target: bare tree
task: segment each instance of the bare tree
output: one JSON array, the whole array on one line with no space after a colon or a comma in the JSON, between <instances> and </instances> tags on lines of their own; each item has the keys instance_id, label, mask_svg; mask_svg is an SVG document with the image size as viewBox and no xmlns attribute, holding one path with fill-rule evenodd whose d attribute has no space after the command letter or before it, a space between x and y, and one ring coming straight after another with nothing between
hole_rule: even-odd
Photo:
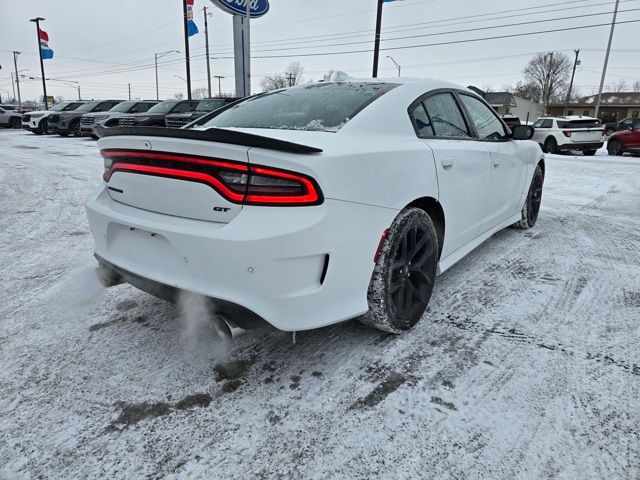
<instances>
[{"instance_id":1,"label":"bare tree","mask_svg":"<svg viewBox=\"0 0 640 480\"><path fill-rule=\"evenodd\" d=\"M206 88L197 88L192 91L192 98L198 100L203 99L208 97L208 89Z\"/></svg>"},{"instance_id":2,"label":"bare tree","mask_svg":"<svg viewBox=\"0 0 640 480\"><path fill-rule=\"evenodd\" d=\"M323 75L323 80L325 81L329 81L335 72L336 72L335 69L330 69L328 72Z\"/></svg>"},{"instance_id":3,"label":"bare tree","mask_svg":"<svg viewBox=\"0 0 640 480\"><path fill-rule=\"evenodd\" d=\"M523 72L527 84L537 87L541 93L539 102L546 107L552 100L560 100L566 92L572 69L572 63L568 56L559 52L554 52L546 54L539 53L529 61Z\"/></svg>"},{"instance_id":4,"label":"bare tree","mask_svg":"<svg viewBox=\"0 0 640 480\"><path fill-rule=\"evenodd\" d=\"M640 92L640 80L637 80L633 83L632 90L635 92Z\"/></svg>"},{"instance_id":5,"label":"bare tree","mask_svg":"<svg viewBox=\"0 0 640 480\"><path fill-rule=\"evenodd\" d=\"M537 103L541 103L542 99L542 89L536 84L532 82L522 83L524 82L518 82L513 90L513 94L518 97Z\"/></svg>"},{"instance_id":6,"label":"bare tree","mask_svg":"<svg viewBox=\"0 0 640 480\"><path fill-rule=\"evenodd\" d=\"M261 81L261 86L264 91L270 91L297 85L301 83L304 71L304 67L298 62L292 62L283 74L278 74L265 76Z\"/></svg>"},{"instance_id":7,"label":"bare tree","mask_svg":"<svg viewBox=\"0 0 640 480\"><path fill-rule=\"evenodd\" d=\"M58 104L64 102L64 97L62 96L56 96L54 100L55 103Z\"/></svg>"},{"instance_id":8,"label":"bare tree","mask_svg":"<svg viewBox=\"0 0 640 480\"><path fill-rule=\"evenodd\" d=\"M621 80L613 81L608 83L606 87L606 91L618 93L627 91L628 90L628 86L626 81L622 79Z\"/></svg>"},{"instance_id":9,"label":"bare tree","mask_svg":"<svg viewBox=\"0 0 640 480\"><path fill-rule=\"evenodd\" d=\"M182 93L178 93L174 94L174 99L178 100L182 100L184 98L184 94Z\"/></svg>"},{"instance_id":10,"label":"bare tree","mask_svg":"<svg viewBox=\"0 0 640 480\"><path fill-rule=\"evenodd\" d=\"M486 93L491 93L495 91L492 86L491 86L487 84L485 85L483 85L482 90Z\"/></svg>"}]
</instances>

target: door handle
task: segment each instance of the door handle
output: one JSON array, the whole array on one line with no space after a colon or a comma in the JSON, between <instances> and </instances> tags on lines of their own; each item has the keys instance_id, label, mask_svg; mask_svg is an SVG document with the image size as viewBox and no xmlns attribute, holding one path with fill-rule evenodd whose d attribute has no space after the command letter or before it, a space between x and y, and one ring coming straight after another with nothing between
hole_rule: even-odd
<instances>
[{"instance_id":1,"label":"door handle","mask_svg":"<svg viewBox=\"0 0 640 480\"><path fill-rule=\"evenodd\" d=\"M495 157L492 159L493 165L494 167L498 167L501 163L500 159Z\"/></svg>"},{"instance_id":2,"label":"door handle","mask_svg":"<svg viewBox=\"0 0 640 480\"><path fill-rule=\"evenodd\" d=\"M445 158L441 160L442 167L446 169L446 168L450 168L455 164L454 159L449 157L450 158Z\"/></svg>"}]
</instances>

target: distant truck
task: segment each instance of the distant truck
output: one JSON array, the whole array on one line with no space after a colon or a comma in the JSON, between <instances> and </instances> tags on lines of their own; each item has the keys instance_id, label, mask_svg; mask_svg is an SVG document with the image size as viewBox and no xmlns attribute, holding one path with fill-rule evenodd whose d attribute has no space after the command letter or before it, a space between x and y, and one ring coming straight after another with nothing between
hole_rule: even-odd
<instances>
[{"instance_id":1,"label":"distant truck","mask_svg":"<svg viewBox=\"0 0 640 480\"><path fill-rule=\"evenodd\" d=\"M167 127L172 128L180 128L196 120L209 113L225 106L238 100L238 98L228 97L223 97L219 98L202 99L197 105L195 111L182 113L173 113L166 116L165 121Z\"/></svg>"},{"instance_id":2,"label":"distant truck","mask_svg":"<svg viewBox=\"0 0 640 480\"><path fill-rule=\"evenodd\" d=\"M144 113L159 103L159 101L151 100L135 101L126 101L117 105L107 112L93 113L87 113L83 115L80 122L81 136L90 136L97 139L97 135L93 132L96 127L111 127L118 126L119 119L126 115L133 114Z\"/></svg>"},{"instance_id":3,"label":"distant truck","mask_svg":"<svg viewBox=\"0 0 640 480\"><path fill-rule=\"evenodd\" d=\"M162 127L166 126L165 119L169 114L186 113L195 112L199 102L198 100L170 100L159 103L150 109L145 113L139 113L130 115L126 115L119 118L119 126L129 127L138 126L157 126Z\"/></svg>"},{"instance_id":4,"label":"distant truck","mask_svg":"<svg viewBox=\"0 0 640 480\"><path fill-rule=\"evenodd\" d=\"M81 136L81 119L84 114L95 112L106 112L115 106L123 102L123 100L105 100L101 101L94 101L88 102L77 109L72 111L65 111L49 115L48 120L49 133L56 133L62 136L67 136L71 134L78 137Z\"/></svg>"}]
</instances>

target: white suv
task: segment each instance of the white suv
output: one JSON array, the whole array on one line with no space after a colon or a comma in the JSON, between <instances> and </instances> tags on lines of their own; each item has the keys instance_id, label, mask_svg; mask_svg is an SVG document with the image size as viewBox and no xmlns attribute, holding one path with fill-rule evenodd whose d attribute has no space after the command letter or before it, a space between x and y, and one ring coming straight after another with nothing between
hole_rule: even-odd
<instances>
[{"instance_id":1,"label":"white suv","mask_svg":"<svg viewBox=\"0 0 640 480\"><path fill-rule=\"evenodd\" d=\"M538 142L545 153L556 154L567 150L581 151L586 155L593 156L604 143L604 128L598 119L590 117L578 116L565 116L561 117L546 117L538 119L533 125L535 132L532 139Z\"/></svg>"}]
</instances>

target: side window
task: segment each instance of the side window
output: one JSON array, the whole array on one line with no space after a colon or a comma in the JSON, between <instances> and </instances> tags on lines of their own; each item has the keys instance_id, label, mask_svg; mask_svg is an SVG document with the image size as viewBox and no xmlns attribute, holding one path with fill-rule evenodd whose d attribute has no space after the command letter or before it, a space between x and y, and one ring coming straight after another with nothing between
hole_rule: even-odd
<instances>
[{"instance_id":1,"label":"side window","mask_svg":"<svg viewBox=\"0 0 640 480\"><path fill-rule=\"evenodd\" d=\"M494 141L503 140L506 136L506 132L504 126L493 111L478 99L461 93L460 97L462 102L466 108L470 118L475 127L480 140Z\"/></svg>"},{"instance_id":2,"label":"side window","mask_svg":"<svg viewBox=\"0 0 640 480\"><path fill-rule=\"evenodd\" d=\"M131 113L142 113L147 112L149 108L149 104L143 103L138 103L134 105L135 106L131 109Z\"/></svg>"},{"instance_id":3,"label":"side window","mask_svg":"<svg viewBox=\"0 0 640 480\"><path fill-rule=\"evenodd\" d=\"M470 136L465 123L461 112L452 94L450 93L434 94L424 101L424 105L432 122L432 126L437 137L468 137Z\"/></svg>"},{"instance_id":4,"label":"side window","mask_svg":"<svg viewBox=\"0 0 640 480\"><path fill-rule=\"evenodd\" d=\"M542 128L552 128L553 126L553 120L549 119L545 119L543 122Z\"/></svg>"},{"instance_id":5,"label":"side window","mask_svg":"<svg viewBox=\"0 0 640 480\"><path fill-rule=\"evenodd\" d=\"M531 126L534 128L543 128L543 126L544 120L540 119L539 119Z\"/></svg>"},{"instance_id":6,"label":"side window","mask_svg":"<svg viewBox=\"0 0 640 480\"><path fill-rule=\"evenodd\" d=\"M422 103L419 103L415 108L412 115L416 126L420 136L432 137L434 134L431 122Z\"/></svg>"},{"instance_id":7,"label":"side window","mask_svg":"<svg viewBox=\"0 0 640 480\"><path fill-rule=\"evenodd\" d=\"M190 111L190 103L188 102L182 102L177 104L171 112L172 113L186 113Z\"/></svg>"}]
</instances>

